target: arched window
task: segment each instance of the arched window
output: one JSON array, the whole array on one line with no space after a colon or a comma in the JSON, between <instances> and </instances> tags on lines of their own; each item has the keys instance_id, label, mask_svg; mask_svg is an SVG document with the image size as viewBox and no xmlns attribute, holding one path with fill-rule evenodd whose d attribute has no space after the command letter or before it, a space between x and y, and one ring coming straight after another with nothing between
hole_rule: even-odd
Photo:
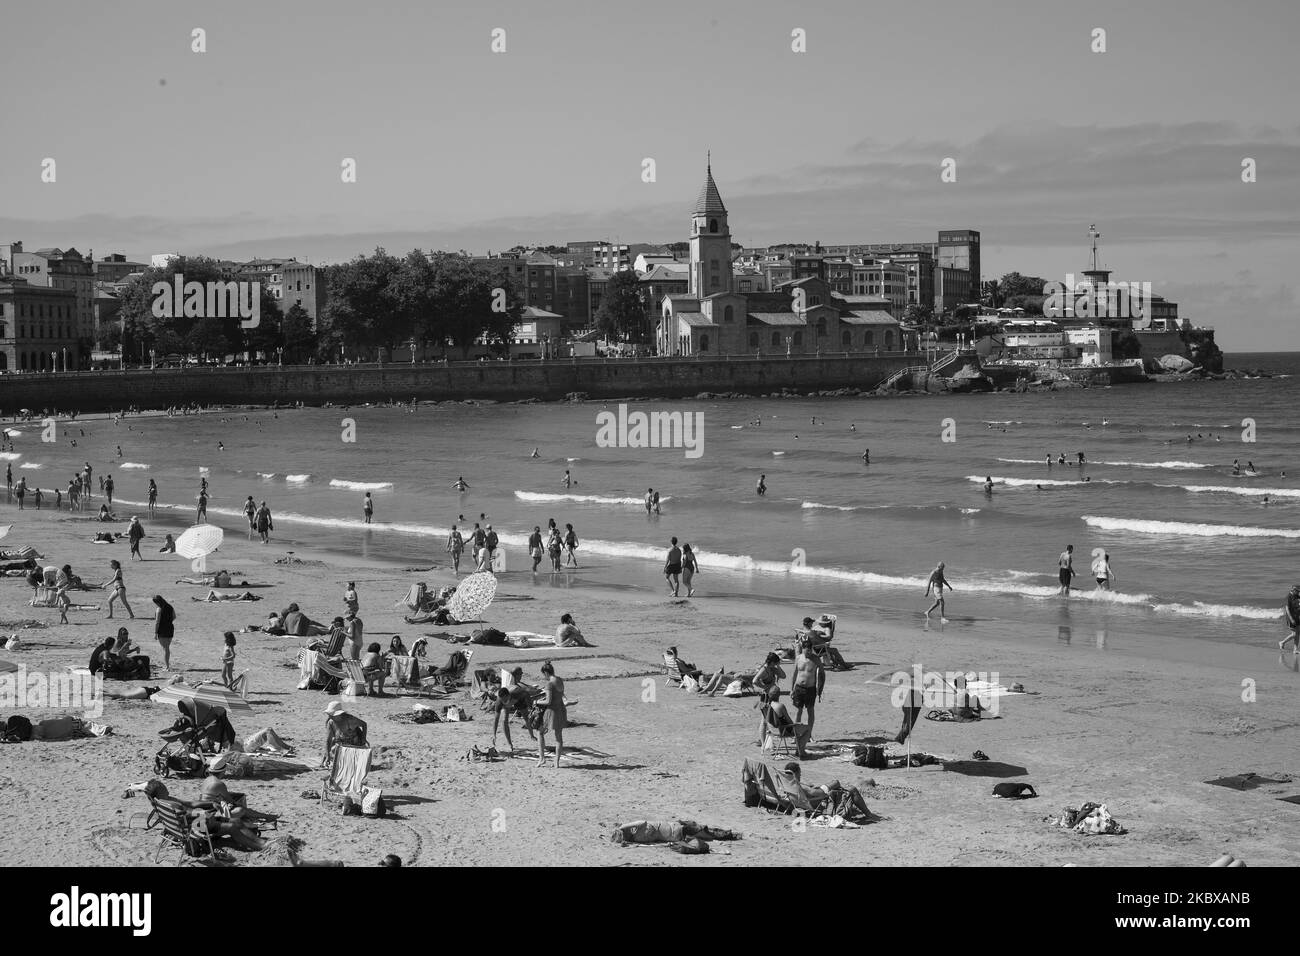
<instances>
[{"instance_id":1,"label":"arched window","mask_svg":"<svg viewBox=\"0 0 1300 956\"><path fill-rule=\"evenodd\" d=\"M699 342L699 352L707 352L709 349L709 338L707 334L701 334Z\"/></svg>"},{"instance_id":2,"label":"arched window","mask_svg":"<svg viewBox=\"0 0 1300 956\"><path fill-rule=\"evenodd\" d=\"M7 353L0 351L0 370L7 370Z\"/></svg>"},{"instance_id":3,"label":"arched window","mask_svg":"<svg viewBox=\"0 0 1300 956\"><path fill-rule=\"evenodd\" d=\"M733 306L727 305L724 310L724 323L732 323L734 320L734 311Z\"/></svg>"},{"instance_id":4,"label":"arched window","mask_svg":"<svg viewBox=\"0 0 1300 956\"><path fill-rule=\"evenodd\" d=\"M817 319L816 328L816 333L818 337L824 337L827 333L826 317L821 317Z\"/></svg>"},{"instance_id":5,"label":"arched window","mask_svg":"<svg viewBox=\"0 0 1300 956\"><path fill-rule=\"evenodd\" d=\"M709 233L717 233L718 229L718 224L716 219L711 219L709 223Z\"/></svg>"},{"instance_id":6,"label":"arched window","mask_svg":"<svg viewBox=\"0 0 1300 956\"><path fill-rule=\"evenodd\" d=\"M841 335L841 344L847 348L851 346L852 342L852 336L850 330L844 330Z\"/></svg>"},{"instance_id":7,"label":"arched window","mask_svg":"<svg viewBox=\"0 0 1300 956\"><path fill-rule=\"evenodd\" d=\"M778 348L781 344L781 337L779 332L772 332L772 341L771 343L774 348Z\"/></svg>"},{"instance_id":8,"label":"arched window","mask_svg":"<svg viewBox=\"0 0 1300 956\"><path fill-rule=\"evenodd\" d=\"M869 330L864 332L864 341L863 339L864 346L874 346L874 332Z\"/></svg>"},{"instance_id":9,"label":"arched window","mask_svg":"<svg viewBox=\"0 0 1300 956\"><path fill-rule=\"evenodd\" d=\"M26 352L22 352L20 355L20 365L22 370L27 370L28 366L28 357Z\"/></svg>"},{"instance_id":10,"label":"arched window","mask_svg":"<svg viewBox=\"0 0 1300 956\"><path fill-rule=\"evenodd\" d=\"M749 347L756 349L760 348L760 343L759 334L756 332L751 332L749 336Z\"/></svg>"},{"instance_id":11,"label":"arched window","mask_svg":"<svg viewBox=\"0 0 1300 956\"><path fill-rule=\"evenodd\" d=\"M885 330L884 337L885 348L888 350L892 350L894 346L894 338L892 330Z\"/></svg>"},{"instance_id":12,"label":"arched window","mask_svg":"<svg viewBox=\"0 0 1300 956\"><path fill-rule=\"evenodd\" d=\"M793 335L792 345L796 348L802 347L803 343L802 331L796 331Z\"/></svg>"}]
</instances>

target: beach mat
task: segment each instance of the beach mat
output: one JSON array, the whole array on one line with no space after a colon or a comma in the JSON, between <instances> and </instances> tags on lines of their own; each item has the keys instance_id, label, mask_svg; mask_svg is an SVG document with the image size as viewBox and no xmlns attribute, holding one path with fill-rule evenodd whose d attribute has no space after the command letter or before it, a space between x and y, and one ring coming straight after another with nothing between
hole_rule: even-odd
<instances>
[{"instance_id":1,"label":"beach mat","mask_svg":"<svg viewBox=\"0 0 1300 956\"><path fill-rule=\"evenodd\" d=\"M1281 784L1293 782L1291 777L1285 776L1278 778L1268 778L1252 772L1248 772L1205 781L1206 784L1244 791L1251 790L1270 784Z\"/></svg>"}]
</instances>

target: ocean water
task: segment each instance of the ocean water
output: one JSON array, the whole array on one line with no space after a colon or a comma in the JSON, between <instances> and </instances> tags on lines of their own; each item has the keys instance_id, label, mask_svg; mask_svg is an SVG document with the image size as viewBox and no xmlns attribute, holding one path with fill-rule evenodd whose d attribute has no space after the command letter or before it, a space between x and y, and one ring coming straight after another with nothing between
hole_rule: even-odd
<instances>
[{"instance_id":1,"label":"ocean water","mask_svg":"<svg viewBox=\"0 0 1300 956\"><path fill-rule=\"evenodd\" d=\"M662 556L672 535L700 552L699 595L739 595L786 604L869 609L880 618L918 621L928 572L941 560L954 587L946 607L952 626L997 627L1000 620L1043 628L1263 644L1280 639L1280 600L1300 574L1300 415L1296 409L1300 354L1229 355L1228 367L1261 367L1280 376L1252 381L1133 385L1042 394L632 403L630 410L700 412L704 452L692 459L680 448L599 448L596 415L617 405L455 405L310 409L82 422L61 426L58 444L43 444L35 423L11 425L13 470L32 486L66 482L85 459L114 477L120 514L143 513L148 478L158 481L163 510L152 531L191 519L201 474L210 478L209 518L242 538L244 496L267 501L276 518L272 551L319 547L407 564L441 563L448 526L486 514L504 540L509 580L533 586L523 543L533 525L572 522L581 540L578 572L537 578L537 587L612 584L663 592ZM1078 591L1068 599L1057 597L1056 557L1069 542L1075 546ZM1088 566L1097 548L1108 551L1117 581L1112 593L1096 593ZM648 517L641 501L648 486L660 490L662 515ZM1087 467L1045 465L1044 457L1085 453ZM375 525L361 524L363 492L375 497ZM1254 475L1231 476L1233 459L1256 464ZM1243 442L1243 419L1253 419L1255 442ZM355 442L345 442L345 417L355 420ZM451 485L462 474L471 488L461 495ZM767 496L754 493L759 474L766 474ZM566 467L577 483L566 491L561 482ZM992 496L981 489L986 475L996 483Z\"/></svg>"}]
</instances>

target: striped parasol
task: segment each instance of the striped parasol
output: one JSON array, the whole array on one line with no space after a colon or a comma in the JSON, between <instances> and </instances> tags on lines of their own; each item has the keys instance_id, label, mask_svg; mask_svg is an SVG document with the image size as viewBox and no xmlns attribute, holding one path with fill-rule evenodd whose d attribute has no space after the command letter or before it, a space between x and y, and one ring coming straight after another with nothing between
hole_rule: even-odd
<instances>
[{"instance_id":1,"label":"striped parasol","mask_svg":"<svg viewBox=\"0 0 1300 956\"><path fill-rule=\"evenodd\" d=\"M458 585L455 593L446 605L447 611L458 622L480 620L483 613L490 605L497 589L497 579L489 572L478 572L467 576Z\"/></svg>"},{"instance_id":2,"label":"striped parasol","mask_svg":"<svg viewBox=\"0 0 1300 956\"><path fill-rule=\"evenodd\" d=\"M178 537L175 542L176 553L184 557L193 559L205 556L217 550L222 542L224 534L221 528L207 523L189 528Z\"/></svg>"},{"instance_id":3,"label":"striped parasol","mask_svg":"<svg viewBox=\"0 0 1300 956\"><path fill-rule=\"evenodd\" d=\"M174 709L178 701L185 699L193 699L217 706L225 707L228 712L241 711L252 711L251 705L237 693L217 684L206 684L196 687L183 684L174 684L166 686L152 696L152 702L164 704Z\"/></svg>"}]
</instances>

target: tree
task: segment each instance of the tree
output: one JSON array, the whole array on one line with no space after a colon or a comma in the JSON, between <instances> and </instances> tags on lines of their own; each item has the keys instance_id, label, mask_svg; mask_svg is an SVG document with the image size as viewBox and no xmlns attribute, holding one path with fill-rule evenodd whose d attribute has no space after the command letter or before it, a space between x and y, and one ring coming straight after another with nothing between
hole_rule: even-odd
<instances>
[{"instance_id":1,"label":"tree","mask_svg":"<svg viewBox=\"0 0 1300 956\"><path fill-rule=\"evenodd\" d=\"M186 345L181 336L171 329L162 329L152 341L152 346L158 356L162 356L174 354L183 354L186 350Z\"/></svg>"},{"instance_id":2,"label":"tree","mask_svg":"<svg viewBox=\"0 0 1300 956\"><path fill-rule=\"evenodd\" d=\"M207 357L223 357L232 348L221 319L214 317L205 317L198 320L185 338L185 343L191 353Z\"/></svg>"},{"instance_id":3,"label":"tree","mask_svg":"<svg viewBox=\"0 0 1300 956\"><path fill-rule=\"evenodd\" d=\"M291 363L303 364L315 352L317 345L317 335L312 329L310 315L299 305L293 305L285 315L281 324L281 343L284 350L284 360Z\"/></svg>"},{"instance_id":4,"label":"tree","mask_svg":"<svg viewBox=\"0 0 1300 956\"><path fill-rule=\"evenodd\" d=\"M607 282L605 294L595 317L596 327L609 339L621 341L644 341L646 330L646 313L639 285L639 277L632 271L615 272Z\"/></svg>"},{"instance_id":5,"label":"tree","mask_svg":"<svg viewBox=\"0 0 1300 956\"><path fill-rule=\"evenodd\" d=\"M123 334L121 326L116 322L107 322L101 325L99 332L99 346L104 351L116 351L122 346Z\"/></svg>"},{"instance_id":6,"label":"tree","mask_svg":"<svg viewBox=\"0 0 1300 956\"><path fill-rule=\"evenodd\" d=\"M932 307L922 304L909 304L904 311L903 318L904 323L915 326L923 326L931 324L934 319L934 313Z\"/></svg>"},{"instance_id":7,"label":"tree","mask_svg":"<svg viewBox=\"0 0 1300 956\"><path fill-rule=\"evenodd\" d=\"M994 309L1002 307L1005 297L1001 283L994 278L983 283L981 289L981 300L982 304Z\"/></svg>"},{"instance_id":8,"label":"tree","mask_svg":"<svg viewBox=\"0 0 1300 956\"><path fill-rule=\"evenodd\" d=\"M1015 296L1035 296L1042 297L1046 281L1039 277L1021 275L1017 272L1011 272L1003 276L998 283L1003 302Z\"/></svg>"}]
</instances>

